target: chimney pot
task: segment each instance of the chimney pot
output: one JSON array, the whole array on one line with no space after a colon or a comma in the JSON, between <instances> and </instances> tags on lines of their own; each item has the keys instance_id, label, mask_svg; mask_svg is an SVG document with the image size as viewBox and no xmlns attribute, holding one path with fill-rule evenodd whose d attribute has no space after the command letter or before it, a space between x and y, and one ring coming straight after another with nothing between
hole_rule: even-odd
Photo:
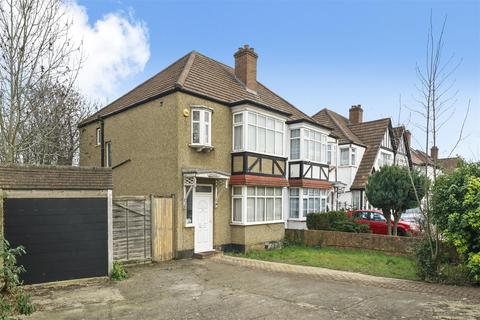
<instances>
[{"instance_id":1,"label":"chimney pot","mask_svg":"<svg viewBox=\"0 0 480 320\"><path fill-rule=\"evenodd\" d=\"M234 54L235 62L235 75L238 79L244 83L247 88L251 90L256 91L257 85L256 77L257 61L258 56L256 52L255 54L254 48L250 48L246 43L243 48L239 48L237 52Z\"/></svg>"},{"instance_id":2,"label":"chimney pot","mask_svg":"<svg viewBox=\"0 0 480 320\"><path fill-rule=\"evenodd\" d=\"M358 124L363 122L363 110L360 104L358 105L354 105L350 108L349 113L349 119L352 124Z\"/></svg>"}]
</instances>

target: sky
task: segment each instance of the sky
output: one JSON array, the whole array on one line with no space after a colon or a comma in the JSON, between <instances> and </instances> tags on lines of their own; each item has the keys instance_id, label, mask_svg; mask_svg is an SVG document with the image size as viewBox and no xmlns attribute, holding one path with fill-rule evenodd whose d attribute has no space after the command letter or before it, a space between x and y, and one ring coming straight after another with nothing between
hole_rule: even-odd
<instances>
[{"instance_id":1,"label":"sky","mask_svg":"<svg viewBox=\"0 0 480 320\"><path fill-rule=\"evenodd\" d=\"M186 53L195 50L214 59L233 66L233 55L240 46L248 43L258 54L257 79L310 116L325 107L347 116L350 105L362 104L365 121L391 116L394 125L406 124L413 134L413 147L423 149L425 144L424 121L414 110L422 108L417 101L419 80L416 74L416 65L424 67L430 12L433 16L434 32L438 32L445 17L447 18L444 40L443 61L451 60L451 66L459 65L452 75L452 88L449 92L454 95L452 112L445 113L437 141L441 157L458 154L469 160L480 160L480 47L480 0L462 1L246 1L77 0L71 3L76 37L80 37L86 48L84 67L80 75L80 89L92 98L105 105L163 69ZM461 142L453 149L460 136L462 124L466 117Z\"/></svg>"}]
</instances>

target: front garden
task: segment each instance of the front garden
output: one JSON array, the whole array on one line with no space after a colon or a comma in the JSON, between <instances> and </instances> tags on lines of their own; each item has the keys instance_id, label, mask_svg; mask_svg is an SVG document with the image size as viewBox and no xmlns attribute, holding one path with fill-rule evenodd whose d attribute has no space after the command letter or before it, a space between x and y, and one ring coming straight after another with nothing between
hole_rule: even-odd
<instances>
[{"instance_id":1,"label":"front garden","mask_svg":"<svg viewBox=\"0 0 480 320\"><path fill-rule=\"evenodd\" d=\"M331 269L354 272L377 276L413 280L418 280L414 259L403 256L392 256L379 251L325 247L312 247L300 245L288 245L280 249L265 251L254 251L243 254L231 254L233 255L253 259L292 264L326 268Z\"/></svg>"},{"instance_id":2,"label":"front garden","mask_svg":"<svg viewBox=\"0 0 480 320\"><path fill-rule=\"evenodd\" d=\"M345 232L361 234L370 232L366 226L357 224L343 212L315 213L307 215L307 226L309 230L325 230L322 232L309 231L302 233L289 232L295 236L284 248L270 251L252 252L240 255L247 258L334 269L387 277L462 285L480 285L480 163L462 163L453 173L440 175L431 185L419 174L406 168L395 166L385 166L370 176L366 191L368 197L372 205L382 210L390 227L390 217L393 217L392 226L388 231L389 238L379 239L395 245L380 245L361 235L345 237ZM423 236L409 241L396 237L397 225L400 220L401 212L418 205L423 217ZM352 239L357 241L354 246L350 243ZM367 248L376 250L364 250L357 247ZM396 246L401 242L407 246ZM326 236L332 231L334 235ZM336 247L350 247L350 249Z\"/></svg>"}]
</instances>

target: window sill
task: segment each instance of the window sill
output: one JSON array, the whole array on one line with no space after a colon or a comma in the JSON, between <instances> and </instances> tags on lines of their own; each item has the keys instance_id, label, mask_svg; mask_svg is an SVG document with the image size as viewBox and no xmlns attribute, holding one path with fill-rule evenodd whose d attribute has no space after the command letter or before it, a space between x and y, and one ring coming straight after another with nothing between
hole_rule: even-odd
<instances>
[{"instance_id":1,"label":"window sill","mask_svg":"<svg viewBox=\"0 0 480 320\"><path fill-rule=\"evenodd\" d=\"M210 145L196 144L189 144L189 147L194 149L198 152L209 152L213 150L214 148L214 147Z\"/></svg>"},{"instance_id":2,"label":"window sill","mask_svg":"<svg viewBox=\"0 0 480 320\"><path fill-rule=\"evenodd\" d=\"M194 228L195 227L194 224L186 223L185 226L185 228Z\"/></svg>"},{"instance_id":3,"label":"window sill","mask_svg":"<svg viewBox=\"0 0 480 320\"><path fill-rule=\"evenodd\" d=\"M306 218L288 218L288 221L302 222L306 222Z\"/></svg>"},{"instance_id":4,"label":"window sill","mask_svg":"<svg viewBox=\"0 0 480 320\"><path fill-rule=\"evenodd\" d=\"M240 222L231 222L230 225L245 226L262 225L273 224L277 224L284 223L284 221L282 220L277 220L273 221L269 221L253 222L242 223Z\"/></svg>"}]
</instances>

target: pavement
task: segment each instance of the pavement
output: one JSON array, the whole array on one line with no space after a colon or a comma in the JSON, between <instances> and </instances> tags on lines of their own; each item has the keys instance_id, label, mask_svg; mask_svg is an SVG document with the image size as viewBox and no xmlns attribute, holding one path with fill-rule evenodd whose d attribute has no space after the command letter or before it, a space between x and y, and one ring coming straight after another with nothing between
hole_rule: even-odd
<instances>
[{"instance_id":1,"label":"pavement","mask_svg":"<svg viewBox=\"0 0 480 320\"><path fill-rule=\"evenodd\" d=\"M180 260L167 263L142 265L129 268L130 279L119 282L99 280L30 288L39 310L27 319L69 319L73 320L116 319L134 320L149 319L387 319L480 319L480 288L447 286L411 281L383 278L326 269L282 264L219 255L211 259L195 260Z\"/></svg>"}]
</instances>

